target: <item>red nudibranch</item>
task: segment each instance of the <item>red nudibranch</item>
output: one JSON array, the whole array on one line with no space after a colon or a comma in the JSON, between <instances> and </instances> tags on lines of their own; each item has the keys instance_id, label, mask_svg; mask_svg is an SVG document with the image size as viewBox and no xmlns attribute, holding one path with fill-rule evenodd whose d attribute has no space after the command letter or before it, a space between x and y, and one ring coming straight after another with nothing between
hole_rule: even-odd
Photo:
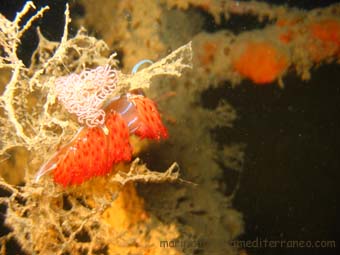
<instances>
[{"instance_id":1,"label":"red nudibranch","mask_svg":"<svg viewBox=\"0 0 340 255\"><path fill-rule=\"evenodd\" d=\"M132 156L132 148L129 141L130 134L134 134L142 138L159 140L168 137L167 130L163 124L155 103L150 99L140 94L128 93L115 98L100 111L104 111L104 119L100 119L101 125L95 126L88 125L81 128L71 141L52 156L39 170L36 176L36 182L48 172L52 172L53 176L55 182L64 186L73 185L78 185L96 176L103 176L110 172L113 165L122 162L130 161ZM91 123L96 121L94 113L90 111ZM109 76L111 80L114 75L109 70ZM90 75L86 75L87 79ZM101 72L104 72L102 67Z\"/></svg>"},{"instance_id":2,"label":"red nudibranch","mask_svg":"<svg viewBox=\"0 0 340 255\"><path fill-rule=\"evenodd\" d=\"M100 127L83 127L71 142L59 150L39 171L37 177L38 179L47 172L52 171L55 182L65 186L83 183L95 176L101 176L110 172L113 165L125 161L131 161L132 149L129 140L129 135L134 134L142 138L155 139L167 138L168 134L166 129L161 120L160 115L153 101L141 95L128 94L120 97L112 102L106 109L106 116L104 128Z\"/></svg>"}]
</instances>

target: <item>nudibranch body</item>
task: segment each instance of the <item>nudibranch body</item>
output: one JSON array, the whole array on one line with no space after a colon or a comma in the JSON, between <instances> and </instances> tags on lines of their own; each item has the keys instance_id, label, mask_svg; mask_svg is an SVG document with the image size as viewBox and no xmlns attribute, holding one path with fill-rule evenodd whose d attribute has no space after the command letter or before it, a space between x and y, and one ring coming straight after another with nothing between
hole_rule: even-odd
<instances>
[{"instance_id":1,"label":"nudibranch body","mask_svg":"<svg viewBox=\"0 0 340 255\"><path fill-rule=\"evenodd\" d=\"M132 149L129 140L129 136L133 134L143 138L159 140L168 137L167 130L163 124L155 103L141 93L131 92L113 99L104 106L105 115L104 124L100 126L88 126L82 127L71 141L60 149L51 159L40 168L36 176L36 182L48 172L52 172L54 181L64 186L79 184L90 179L95 176L101 176L110 172L113 165L125 161L130 161L132 156Z\"/></svg>"}]
</instances>

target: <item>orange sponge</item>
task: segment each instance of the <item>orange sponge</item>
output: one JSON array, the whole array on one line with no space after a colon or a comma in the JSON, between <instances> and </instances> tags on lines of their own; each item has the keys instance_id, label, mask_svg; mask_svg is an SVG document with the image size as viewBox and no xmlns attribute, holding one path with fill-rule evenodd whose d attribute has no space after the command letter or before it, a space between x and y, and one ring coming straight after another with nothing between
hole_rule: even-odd
<instances>
[{"instance_id":1,"label":"orange sponge","mask_svg":"<svg viewBox=\"0 0 340 255\"><path fill-rule=\"evenodd\" d=\"M329 18L330 19L325 19L318 22L315 22L310 25L310 29L313 36L318 39L324 42L328 42L335 43L339 48L340 46L340 20L335 19L331 19Z\"/></svg>"},{"instance_id":2,"label":"orange sponge","mask_svg":"<svg viewBox=\"0 0 340 255\"><path fill-rule=\"evenodd\" d=\"M235 47L242 47L234 52L237 52L233 59L233 66L236 71L240 74L250 79L257 84L266 84L271 82L275 80L281 74L285 71L288 66L288 62L287 57L284 53L279 51L276 47L269 42L261 41L249 41L242 45L238 45Z\"/></svg>"},{"instance_id":3,"label":"orange sponge","mask_svg":"<svg viewBox=\"0 0 340 255\"><path fill-rule=\"evenodd\" d=\"M329 57L340 55L340 19L334 19L328 18L319 21L315 21L309 24L309 29L312 40L310 42L314 42L306 46L306 49L309 53L313 61L319 62ZM315 43L315 38L317 40Z\"/></svg>"}]
</instances>

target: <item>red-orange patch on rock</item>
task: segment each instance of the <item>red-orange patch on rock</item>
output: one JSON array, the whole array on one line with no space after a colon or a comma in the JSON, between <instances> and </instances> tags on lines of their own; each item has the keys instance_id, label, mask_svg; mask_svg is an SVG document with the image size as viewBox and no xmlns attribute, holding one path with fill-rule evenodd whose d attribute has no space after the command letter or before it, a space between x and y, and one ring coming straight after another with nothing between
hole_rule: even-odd
<instances>
[{"instance_id":1,"label":"red-orange patch on rock","mask_svg":"<svg viewBox=\"0 0 340 255\"><path fill-rule=\"evenodd\" d=\"M335 19L325 19L320 21L311 23L310 26L311 34L316 38L324 42L331 42L336 44L340 47L340 21Z\"/></svg>"},{"instance_id":2,"label":"red-orange patch on rock","mask_svg":"<svg viewBox=\"0 0 340 255\"><path fill-rule=\"evenodd\" d=\"M340 54L340 20L328 18L323 20L310 23L309 28L310 33L311 37L311 44L306 45L306 49L309 53L311 57L314 62L319 62L327 58L335 56Z\"/></svg>"},{"instance_id":3,"label":"red-orange patch on rock","mask_svg":"<svg viewBox=\"0 0 340 255\"><path fill-rule=\"evenodd\" d=\"M281 74L285 71L288 66L287 56L281 52L269 42L247 42L242 52L238 56L234 58L233 62L233 66L238 73L250 79L257 84L266 84L274 81Z\"/></svg>"}]
</instances>

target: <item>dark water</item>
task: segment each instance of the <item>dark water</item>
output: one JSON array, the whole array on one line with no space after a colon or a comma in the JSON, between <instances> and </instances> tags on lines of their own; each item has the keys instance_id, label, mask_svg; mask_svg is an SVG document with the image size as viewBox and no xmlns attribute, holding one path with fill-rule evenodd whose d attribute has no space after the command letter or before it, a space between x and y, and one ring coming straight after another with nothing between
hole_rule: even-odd
<instances>
[{"instance_id":1,"label":"dark water","mask_svg":"<svg viewBox=\"0 0 340 255\"><path fill-rule=\"evenodd\" d=\"M241 185L234 201L234 206L243 213L246 225L246 232L238 239L245 240L267 239L272 240L335 240L339 234L339 230L337 222L337 198L340 164L340 138L339 134L340 126L340 65L324 65L312 73L312 80L304 82L290 73L284 78L285 86L283 90L274 84L262 87L247 83L242 84L235 89L226 87L208 91L202 97L207 105L213 105L217 98L225 98L236 108L240 116L232 131L216 130L216 136L220 142L229 142L231 137L238 141L243 141L247 144L244 169L241 179ZM292 249L270 248L264 249L254 248L249 250L249 254L336 254L336 249L323 249L306 248Z\"/></svg>"},{"instance_id":2,"label":"dark water","mask_svg":"<svg viewBox=\"0 0 340 255\"><path fill-rule=\"evenodd\" d=\"M249 239L257 236L270 239L303 240L334 240L338 235L336 207L337 207L337 189L340 166L339 160L340 100L340 67L333 65L322 67L314 73L311 81L305 84L297 79L286 77L286 89L282 91L268 89L261 96L261 90L253 95L255 99L242 106L244 122L239 124L247 128L249 135L247 141L248 145L245 168L240 191L235 200L235 207L244 212L247 224L246 233L242 238ZM299 249L295 250L279 250L280 254L300 254L304 252L311 254L335 254L335 249ZM260 254L273 254L272 250L263 250Z\"/></svg>"}]
</instances>

